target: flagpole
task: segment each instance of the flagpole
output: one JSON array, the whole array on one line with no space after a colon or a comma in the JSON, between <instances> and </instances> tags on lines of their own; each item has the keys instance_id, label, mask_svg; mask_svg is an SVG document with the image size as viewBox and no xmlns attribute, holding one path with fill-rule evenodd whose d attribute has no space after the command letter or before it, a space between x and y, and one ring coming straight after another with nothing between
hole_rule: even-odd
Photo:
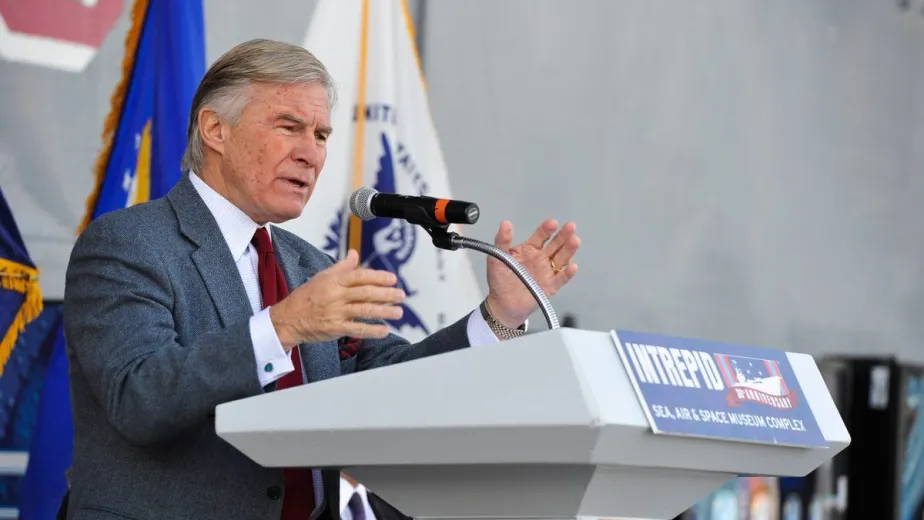
<instances>
[{"instance_id":1,"label":"flagpole","mask_svg":"<svg viewBox=\"0 0 924 520\"><path fill-rule=\"evenodd\" d=\"M410 9L408 0L400 0L401 10L403 13L416 60L419 76L425 89L426 83L425 76L423 71L422 56L419 45L421 41L415 26L414 14ZM415 10L420 17L421 12L419 8ZM422 5L422 1L418 0L417 6Z\"/></svg>"},{"instance_id":2,"label":"flagpole","mask_svg":"<svg viewBox=\"0 0 924 520\"><path fill-rule=\"evenodd\" d=\"M362 186L364 181L365 145L366 99L368 64L369 14L369 0L363 0L361 30L360 54L358 80L358 90L356 104L356 129L354 145L353 171L352 186L354 191ZM346 216L350 223L348 239L349 249L354 249L361 254L362 230L362 220L351 214Z\"/></svg>"},{"instance_id":3,"label":"flagpole","mask_svg":"<svg viewBox=\"0 0 924 520\"><path fill-rule=\"evenodd\" d=\"M422 74L424 71L424 38L426 27L427 0L416 0L416 7L414 17L416 31L415 32L415 42L418 56L419 64Z\"/></svg>"}]
</instances>

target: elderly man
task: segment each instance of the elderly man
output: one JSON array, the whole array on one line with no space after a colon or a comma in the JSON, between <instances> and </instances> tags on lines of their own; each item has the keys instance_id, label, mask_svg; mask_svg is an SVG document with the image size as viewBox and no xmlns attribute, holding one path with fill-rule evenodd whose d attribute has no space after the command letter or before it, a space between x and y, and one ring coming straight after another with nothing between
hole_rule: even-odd
<instances>
[{"instance_id":1,"label":"elderly man","mask_svg":"<svg viewBox=\"0 0 924 520\"><path fill-rule=\"evenodd\" d=\"M199 85L191 109L184 167L188 172L165 198L111 213L96 219L77 240L67 270L64 315L71 375L75 447L68 517L83 520L122 518L192 520L339 518L339 472L260 467L216 436L213 410L221 403L367 369L469 347L490 348L492 342L522 334L525 320L537 307L527 290L501 263L487 263L489 294L480 308L415 345L391 334L384 320L400 318L403 295L393 273L361 268L355 250L337 263L300 238L270 224L296 218L303 212L324 165L331 126L332 81L323 65L306 49L278 42L257 39L235 47L211 66ZM524 263L547 293L554 294L578 272L571 260L580 244L573 225L548 220L523 243L512 247L512 225L501 223L495 242ZM345 338L362 341L352 357L341 361L337 343ZM307 401L295 414L311 414L313 405Z\"/></svg>"}]
</instances>

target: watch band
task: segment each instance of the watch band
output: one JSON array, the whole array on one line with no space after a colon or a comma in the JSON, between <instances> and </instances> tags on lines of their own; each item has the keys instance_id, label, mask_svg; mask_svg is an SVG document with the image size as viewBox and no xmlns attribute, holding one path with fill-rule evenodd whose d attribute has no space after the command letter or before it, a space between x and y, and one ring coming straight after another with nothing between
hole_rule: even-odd
<instances>
[{"instance_id":1,"label":"watch band","mask_svg":"<svg viewBox=\"0 0 924 520\"><path fill-rule=\"evenodd\" d=\"M516 338L524 335L526 331L526 323L515 329L506 326L497 321L490 311L487 304L487 300L484 300L479 307L482 315L492 332L502 340Z\"/></svg>"}]
</instances>

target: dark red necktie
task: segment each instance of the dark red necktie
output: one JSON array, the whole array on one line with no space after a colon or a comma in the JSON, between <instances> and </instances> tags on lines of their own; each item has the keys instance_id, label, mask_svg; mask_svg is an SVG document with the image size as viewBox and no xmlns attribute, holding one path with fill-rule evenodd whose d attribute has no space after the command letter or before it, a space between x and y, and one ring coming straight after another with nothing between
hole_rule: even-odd
<instances>
[{"instance_id":1,"label":"dark red necktie","mask_svg":"<svg viewBox=\"0 0 924 520\"><path fill-rule=\"evenodd\" d=\"M255 233L252 242L259 256L258 271L264 308L274 305L288 295L288 287L282 270L276 258L268 231L261 227ZM309 468L284 468L285 492L281 520L307 520L315 506L314 496L313 475ZM295 369L278 380L276 388L281 390L303 384L302 367L297 346L291 350L291 358Z\"/></svg>"}]
</instances>

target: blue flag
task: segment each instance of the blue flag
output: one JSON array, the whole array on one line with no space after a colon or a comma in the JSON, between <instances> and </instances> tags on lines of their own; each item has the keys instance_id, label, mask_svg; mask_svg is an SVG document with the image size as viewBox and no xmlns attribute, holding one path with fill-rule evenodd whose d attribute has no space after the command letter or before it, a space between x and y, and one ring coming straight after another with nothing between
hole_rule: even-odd
<instances>
[{"instance_id":1,"label":"blue flag","mask_svg":"<svg viewBox=\"0 0 924 520\"><path fill-rule=\"evenodd\" d=\"M7 204L2 190L0 190L0 375L3 370L17 340L28 324L42 312L42 293L38 279L38 270L27 252L12 212Z\"/></svg>"},{"instance_id":2,"label":"blue flag","mask_svg":"<svg viewBox=\"0 0 924 520\"><path fill-rule=\"evenodd\" d=\"M42 387L32 435L26 472L20 484L19 509L19 518L23 520L54 520L67 487L65 472L72 462L73 434L63 323L61 315L61 305L49 305L45 310L52 315L47 317L50 327L46 337L34 338L51 344L48 361L42 380ZM22 348L37 347L26 343Z\"/></svg>"},{"instance_id":3,"label":"blue flag","mask_svg":"<svg viewBox=\"0 0 924 520\"><path fill-rule=\"evenodd\" d=\"M132 24L125 41L126 51L121 82L116 86L111 111L104 125L103 138L104 144L96 165L96 185L88 200L88 207L80 231L92 220L107 212L164 196L182 175L180 164L186 143L186 125L195 90L205 71L204 17L202 0L136 0L133 7ZM73 427L70 414L69 385L63 335L59 334L49 360L27 469L20 491L21 520L53 520L67 489L65 473L72 463Z\"/></svg>"},{"instance_id":4,"label":"blue flag","mask_svg":"<svg viewBox=\"0 0 924 520\"><path fill-rule=\"evenodd\" d=\"M28 254L16 222L0 189L0 387L9 400L23 395L21 382L33 356L35 349L24 341L28 325L39 316L44 306L38 279L38 270ZM3 426L1 434L4 450L13 446L10 424L14 422L14 408L12 402L6 402L0 410L0 422ZM11 357L16 346L19 361L10 365L11 369L7 371L7 362ZM4 494L5 501L14 499L15 495ZM33 352L22 352L31 348Z\"/></svg>"},{"instance_id":5,"label":"blue flag","mask_svg":"<svg viewBox=\"0 0 924 520\"><path fill-rule=\"evenodd\" d=\"M19 335L28 323L32 321L42 312L43 300L38 280L38 269L29 256L15 220L3 194L0 189L0 375L3 370Z\"/></svg>"},{"instance_id":6,"label":"blue flag","mask_svg":"<svg viewBox=\"0 0 924 520\"><path fill-rule=\"evenodd\" d=\"M183 175L180 165L185 148L187 121L195 90L205 71L204 21L202 0L136 0L133 13L134 22L126 39L126 52L134 58L124 60L122 81L116 88L112 108L104 127L104 146L96 165L97 187L89 197L87 212L81 229L94 219L106 212L163 197Z\"/></svg>"}]
</instances>

